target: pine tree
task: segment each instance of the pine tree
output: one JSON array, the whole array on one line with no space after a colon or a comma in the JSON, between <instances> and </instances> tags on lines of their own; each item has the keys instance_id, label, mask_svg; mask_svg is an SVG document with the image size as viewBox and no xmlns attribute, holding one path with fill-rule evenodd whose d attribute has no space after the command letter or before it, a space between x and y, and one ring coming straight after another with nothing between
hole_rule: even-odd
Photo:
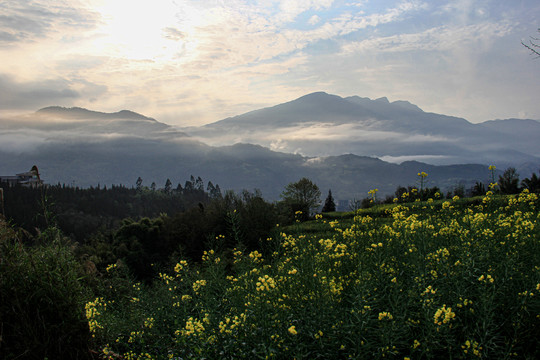
<instances>
[{"instance_id":1,"label":"pine tree","mask_svg":"<svg viewBox=\"0 0 540 360\"><path fill-rule=\"evenodd\" d=\"M336 211L336 206L334 200L332 196L331 190L329 190L328 195L325 201L325 203L322 209L322 212L332 212Z\"/></svg>"},{"instance_id":2,"label":"pine tree","mask_svg":"<svg viewBox=\"0 0 540 360\"><path fill-rule=\"evenodd\" d=\"M172 184L171 180L167 178L164 189L165 193L170 194L171 192Z\"/></svg>"}]
</instances>

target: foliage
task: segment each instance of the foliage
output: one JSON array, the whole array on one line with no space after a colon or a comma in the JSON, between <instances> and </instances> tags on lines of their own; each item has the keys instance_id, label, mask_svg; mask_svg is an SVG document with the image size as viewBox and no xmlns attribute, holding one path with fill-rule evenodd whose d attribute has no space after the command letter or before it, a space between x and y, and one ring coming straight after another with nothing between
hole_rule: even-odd
<instances>
[{"instance_id":1,"label":"foliage","mask_svg":"<svg viewBox=\"0 0 540 360\"><path fill-rule=\"evenodd\" d=\"M421 190L414 186L408 186L407 188L402 186L398 186L395 192L395 196L392 200L392 202L397 203L407 203L415 201L426 200L430 199L435 200L442 198L441 191L439 188L435 186L430 188L428 187L424 188Z\"/></svg>"},{"instance_id":2,"label":"foliage","mask_svg":"<svg viewBox=\"0 0 540 360\"><path fill-rule=\"evenodd\" d=\"M320 215L312 222L292 225L268 242L268 247L275 249L267 254L235 248L229 252L204 251L200 265L180 259L150 287L135 284L127 302L124 287L87 303L88 318L95 341L94 346L110 357L142 358L225 359L280 358L409 358L422 359L457 358L536 358L540 356L537 340L540 336L540 223L538 195L524 192L518 196L497 196L490 192L474 204L455 197L451 200L413 202L408 205L385 205L378 218L361 211L346 221L331 220ZM376 207L365 211L376 213Z\"/></svg>"},{"instance_id":3,"label":"foliage","mask_svg":"<svg viewBox=\"0 0 540 360\"><path fill-rule=\"evenodd\" d=\"M277 210L273 204L266 202L258 191L252 192L244 191L239 195L228 191L224 197L215 198L205 204L200 203L196 206L170 216L163 214L155 218L143 218L137 221L130 219L124 219L118 228L108 233L101 232L91 237L89 241L78 248L79 255L93 261L100 270L104 270L107 265L122 260L134 276L141 281L151 280L162 266L166 266L172 257L182 256L191 261L199 261L203 252L210 244L221 249L230 249L236 246L241 246L251 250L260 249L275 226L278 220ZM217 237L218 233L227 237Z\"/></svg>"},{"instance_id":4,"label":"foliage","mask_svg":"<svg viewBox=\"0 0 540 360\"><path fill-rule=\"evenodd\" d=\"M114 250L117 258L122 259L137 277L143 279L151 277L155 275L152 268L155 263L163 259L166 259L170 253L170 248L162 235L162 230L164 226L164 222L162 218L148 219L150 218L144 218L137 222L130 219L124 220L122 226L115 232L113 240Z\"/></svg>"},{"instance_id":5,"label":"foliage","mask_svg":"<svg viewBox=\"0 0 540 360\"><path fill-rule=\"evenodd\" d=\"M83 310L88 293L80 280L84 275L81 265L77 262L70 249L56 228L50 228L43 232L33 246L24 246L20 240L20 236L0 218L0 353L2 359L55 359L64 358L81 359L90 358L88 343L90 335Z\"/></svg>"}]
</instances>

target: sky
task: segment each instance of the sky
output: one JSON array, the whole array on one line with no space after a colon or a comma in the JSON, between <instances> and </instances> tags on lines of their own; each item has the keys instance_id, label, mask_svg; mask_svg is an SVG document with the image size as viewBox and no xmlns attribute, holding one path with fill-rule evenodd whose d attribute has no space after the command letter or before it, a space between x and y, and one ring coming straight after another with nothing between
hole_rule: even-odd
<instances>
[{"instance_id":1,"label":"sky","mask_svg":"<svg viewBox=\"0 0 540 360\"><path fill-rule=\"evenodd\" d=\"M153 0L0 0L0 117L33 112L47 106L82 107L97 111L112 112L129 109L171 125L196 126L296 99L311 92L322 91L341 96L388 97L390 101L407 100L426 111L462 117L472 122L508 118L540 118L540 60L520 44L540 35L540 3L536 0L455 0L451 1L383 0Z\"/></svg>"}]
</instances>

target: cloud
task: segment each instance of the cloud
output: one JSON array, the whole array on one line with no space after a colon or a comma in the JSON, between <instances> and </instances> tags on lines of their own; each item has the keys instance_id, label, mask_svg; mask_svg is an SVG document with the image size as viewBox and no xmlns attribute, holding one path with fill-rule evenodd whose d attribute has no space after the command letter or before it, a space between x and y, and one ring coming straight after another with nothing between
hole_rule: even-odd
<instances>
[{"instance_id":1,"label":"cloud","mask_svg":"<svg viewBox=\"0 0 540 360\"><path fill-rule=\"evenodd\" d=\"M42 134L36 133L30 130L23 131L7 131L3 130L0 134L0 151L8 153L16 154L21 153L31 152L35 150L41 145L46 143L46 141Z\"/></svg>"},{"instance_id":2,"label":"cloud","mask_svg":"<svg viewBox=\"0 0 540 360\"><path fill-rule=\"evenodd\" d=\"M264 138L276 147L279 146L284 147L289 141L293 142L304 141L318 141L343 142L350 141L368 143L377 143L383 141L388 141L408 143L426 143L424 142L437 143L447 142L451 140L439 136L426 135L420 134L412 135L408 135L404 138L402 133L391 131L385 131L374 128L370 129L363 125L351 124L341 124L337 125L330 123L313 123L315 124L303 123L305 124L280 129ZM261 136L250 133L249 136L261 138Z\"/></svg>"},{"instance_id":3,"label":"cloud","mask_svg":"<svg viewBox=\"0 0 540 360\"><path fill-rule=\"evenodd\" d=\"M495 23L485 22L466 26L455 27L446 25L427 29L421 32L399 34L383 37L377 37L357 42L347 42L342 45L342 49L343 53L348 54L359 52L394 52L415 51L419 50L426 51L450 51L462 48L466 46L479 46L487 42L491 42L496 38L508 35L511 31L513 26L506 22Z\"/></svg>"},{"instance_id":4,"label":"cloud","mask_svg":"<svg viewBox=\"0 0 540 360\"><path fill-rule=\"evenodd\" d=\"M443 5L436 13L446 16L463 25L470 23L473 19L481 19L486 17L488 13L488 5L489 1L483 0L455 0Z\"/></svg>"},{"instance_id":5,"label":"cloud","mask_svg":"<svg viewBox=\"0 0 540 360\"><path fill-rule=\"evenodd\" d=\"M326 159L326 157L315 157L311 158L307 158L302 165L304 166L317 165L322 164Z\"/></svg>"},{"instance_id":6,"label":"cloud","mask_svg":"<svg viewBox=\"0 0 540 360\"><path fill-rule=\"evenodd\" d=\"M166 38L170 40L177 41L184 39L186 36L186 34L179 30L175 28L171 27L167 27L162 30L165 37Z\"/></svg>"},{"instance_id":7,"label":"cloud","mask_svg":"<svg viewBox=\"0 0 540 360\"><path fill-rule=\"evenodd\" d=\"M29 2L14 0L4 0L0 4L0 45L15 44L22 42L33 42L46 37L53 33L57 33L61 31L74 31L80 29L87 29L94 28L98 24L99 16L95 12L82 8L76 2L72 7L66 4L52 3L50 1L42 0Z\"/></svg>"},{"instance_id":8,"label":"cloud","mask_svg":"<svg viewBox=\"0 0 540 360\"><path fill-rule=\"evenodd\" d=\"M93 84L82 79L69 81L61 78L38 81L28 82L19 82L15 80L10 76L5 74L0 74L0 106L4 110L37 110L42 107L53 105L70 105L84 97L89 97L98 96L106 92L106 87Z\"/></svg>"},{"instance_id":9,"label":"cloud","mask_svg":"<svg viewBox=\"0 0 540 360\"><path fill-rule=\"evenodd\" d=\"M393 163L400 164L406 161L416 161L430 163L430 164L445 163L449 160L453 160L453 157L444 155L404 155L402 156L383 156L379 157L382 161Z\"/></svg>"},{"instance_id":10,"label":"cloud","mask_svg":"<svg viewBox=\"0 0 540 360\"><path fill-rule=\"evenodd\" d=\"M335 0L281 0L279 8L280 9L278 19L284 22L289 22L293 21L296 17L306 11L311 9L318 10L329 8Z\"/></svg>"},{"instance_id":11,"label":"cloud","mask_svg":"<svg viewBox=\"0 0 540 360\"><path fill-rule=\"evenodd\" d=\"M528 78L521 92L513 91L524 83L524 76L499 81L501 95L511 83L514 100L505 106L493 96L472 100L475 92L482 87L494 92L497 86L472 86L485 80L479 74L490 72L497 75L535 70L535 65L518 66L519 38L512 47L510 35L526 26L517 19L526 7L531 20L539 7L529 0L519 6L462 0L432 3L415 0L398 0L389 2L314 0L275 0L185 1L161 0L155 4L139 0L127 2L94 0L33 1L5 0L0 2L0 73L9 74L13 89L0 96L0 104L16 108L34 109L53 104L82 106L104 111L126 108L181 125L210 122L251 110L283 102L313 91L323 90L331 93L375 97L386 96L408 100L434 111L445 111L467 117L470 111L491 111L493 117L503 117L493 107L515 114L522 109L537 115L533 95L525 102L523 94L535 94L538 87ZM22 95L36 96L36 103L32 107L30 98L23 100ZM534 33L536 27L532 26L521 38ZM442 83L448 84L435 95ZM493 44L500 46L498 54Z\"/></svg>"},{"instance_id":12,"label":"cloud","mask_svg":"<svg viewBox=\"0 0 540 360\"><path fill-rule=\"evenodd\" d=\"M321 18L317 15L313 15L308 21L309 24L311 25L315 25L321 21Z\"/></svg>"},{"instance_id":13,"label":"cloud","mask_svg":"<svg viewBox=\"0 0 540 360\"><path fill-rule=\"evenodd\" d=\"M303 123L296 125L278 128L270 132L266 129L259 130L250 128L243 131L239 129L232 134L215 133L208 136L203 136L200 140L214 146L230 145L240 142L248 142L257 143L276 151L289 151L300 143L341 144L352 143L371 144L390 143L413 144L420 143L427 144L434 143L441 144L451 142L451 140L442 136L418 134L404 136L401 132L383 130L379 129L381 122L362 121L362 123L350 123L340 124L316 122L312 123Z\"/></svg>"},{"instance_id":14,"label":"cloud","mask_svg":"<svg viewBox=\"0 0 540 360\"><path fill-rule=\"evenodd\" d=\"M290 56L322 41L339 38L369 27L374 27L396 21L406 13L422 8L422 4L415 2L403 2L393 8L389 8L382 12L366 15L362 12L335 14L326 21L313 29L306 30L289 28L281 24L282 17L293 19L299 14L311 9L325 9L332 5L332 1L282 1L279 7L286 12L273 15L268 20L268 14L255 8L236 10L230 7L217 8L209 10L207 16L213 19L210 24L198 27L196 32L189 36L196 39L197 46L192 50L198 54L195 59L184 64L184 68L208 71L218 71L235 67L249 67L256 63L272 60L285 60Z\"/></svg>"}]
</instances>

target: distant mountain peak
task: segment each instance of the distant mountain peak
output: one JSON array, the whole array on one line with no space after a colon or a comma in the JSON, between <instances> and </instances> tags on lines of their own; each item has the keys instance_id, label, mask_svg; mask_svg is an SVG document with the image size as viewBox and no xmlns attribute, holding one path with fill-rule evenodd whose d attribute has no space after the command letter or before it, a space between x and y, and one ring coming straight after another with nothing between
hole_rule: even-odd
<instances>
[{"instance_id":1,"label":"distant mountain peak","mask_svg":"<svg viewBox=\"0 0 540 360\"><path fill-rule=\"evenodd\" d=\"M58 116L72 118L82 118L86 117L89 118L112 119L125 119L136 120L157 121L154 119L129 110L122 110L118 112L112 113L101 112L90 110L84 108L78 107L72 107L70 108L58 106L51 106L40 109L35 113L39 114L45 114Z\"/></svg>"},{"instance_id":2,"label":"distant mountain peak","mask_svg":"<svg viewBox=\"0 0 540 360\"><path fill-rule=\"evenodd\" d=\"M408 101L399 100L391 103L393 105L399 106L405 109L422 112L424 111L419 107L417 105L413 104Z\"/></svg>"},{"instance_id":3,"label":"distant mountain peak","mask_svg":"<svg viewBox=\"0 0 540 360\"><path fill-rule=\"evenodd\" d=\"M342 98L336 95L329 94L325 92L321 91L317 91L319 92L314 92L300 97L293 101L311 100L315 100L316 101L322 99L342 99Z\"/></svg>"},{"instance_id":4,"label":"distant mountain peak","mask_svg":"<svg viewBox=\"0 0 540 360\"><path fill-rule=\"evenodd\" d=\"M331 95L326 92L322 91L317 91L301 96L300 98L310 97L317 96L334 96L336 95Z\"/></svg>"}]
</instances>

